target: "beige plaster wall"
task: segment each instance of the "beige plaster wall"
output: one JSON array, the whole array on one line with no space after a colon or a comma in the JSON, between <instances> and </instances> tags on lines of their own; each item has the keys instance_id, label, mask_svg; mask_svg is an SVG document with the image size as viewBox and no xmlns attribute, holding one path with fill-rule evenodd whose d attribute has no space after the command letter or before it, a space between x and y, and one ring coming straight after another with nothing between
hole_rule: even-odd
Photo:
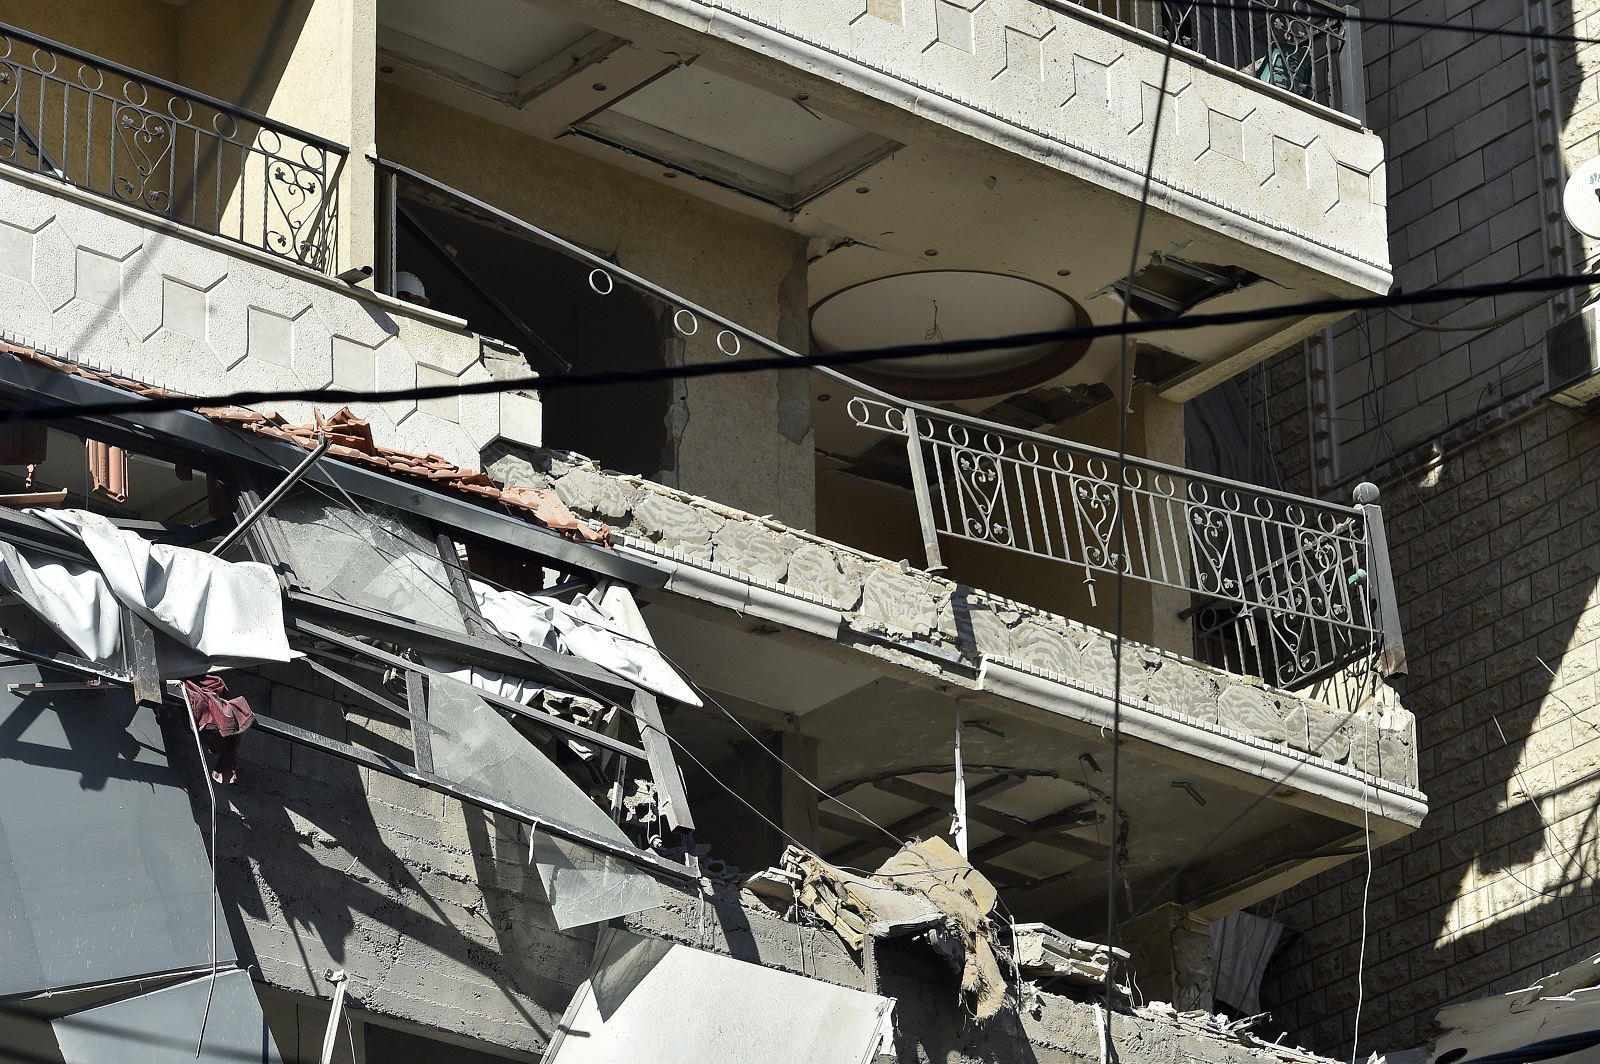
<instances>
[{"instance_id":1,"label":"beige plaster wall","mask_svg":"<svg viewBox=\"0 0 1600 1064\"><path fill-rule=\"evenodd\" d=\"M804 240L796 235L407 92L382 85L377 95L378 141L382 154L575 242L614 256L619 264L767 336L792 343L805 327ZM815 526L815 495L808 385L801 374L766 373L687 381L678 388L672 416L676 451L675 466L665 478L671 485L751 512L776 515L798 528ZM722 360L709 329L702 329L682 353L688 362Z\"/></svg>"},{"instance_id":2,"label":"beige plaster wall","mask_svg":"<svg viewBox=\"0 0 1600 1064\"><path fill-rule=\"evenodd\" d=\"M178 67L177 29L180 10L162 0L120 0L115 6L115 17L108 17L110 5L103 0L6 0L0 7L0 21L67 45L169 80L176 79Z\"/></svg>"},{"instance_id":3,"label":"beige plaster wall","mask_svg":"<svg viewBox=\"0 0 1600 1064\"><path fill-rule=\"evenodd\" d=\"M373 256L373 175L364 153L374 138L373 110L376 52L376 0L192 0L181 9L177 27L178 80L189 86L352 148L339 180L338 264L340 268L371 263Z\"/></svg>"}]
</instances>

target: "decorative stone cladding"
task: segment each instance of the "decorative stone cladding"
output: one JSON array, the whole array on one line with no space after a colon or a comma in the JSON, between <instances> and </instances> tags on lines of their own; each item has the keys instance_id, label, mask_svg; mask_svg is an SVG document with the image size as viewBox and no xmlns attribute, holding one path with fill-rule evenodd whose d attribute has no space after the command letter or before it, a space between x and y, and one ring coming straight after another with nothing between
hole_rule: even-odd
<instances>
[{"instance_id":1,"label":"decorative stone cladding","mask_svg":"<svg viewBox=\"0 0 1600 1064\"><path fill-rule=\"evenodd\" d=\"M976 669L986 658L1109 693L1113 687L1114 653L1111 635L1071 620L850 548L635 477L607 473L567 452L544 452L540 468L516 457L503 458L487 471L502 483L550 487L578 516L599 519L621 534L620 541L840 610L848 632L868 638L857 643L917 669L939 669L944 663ZM1416 785L1410 714L1393 701L1354 714L1147 646L1130 643L1124 655L1123 696L1227 732L1308 753L1351 771L1375 775L1407 789Z\"/></svg>"},{"instance_id":2,"label":"decorative stone cladding","mask_svg":"<svg viewBox=\"0 0 1600 1064\"><path fill-rule=\"evenodd\" d=\"M475 382L527 370L520 355L507 359L443 315L429 315L284 263L282 259L186 230L7 168L0 183L0 322L12 342L66 353L74 360L186 394L207 395L240 390L282 390L333 386L364 390ZM439 455L467 468L476 468L481 449L501 437L529 444L541 441L538 398L506 393L351 406L390 447ZM295 423L312 421L310 403L276 400L267 406Z\"/></svg>"},{"instance_id":3,"label":"decorative stone cladding","mask_svg":"<svg viewBox=\"0 0 1600 1064\"><path fill-rule=\"evenodd\" d=\"M325 972L341 968L349 977L348 1004L370 1014L494 1044L522 1059L538 1059L577 986L589 975L595 929L557 930L530 860L526 826L284 739L252 731L241 745L238 786L218 788L215 852L224 914L238 942L248 941L254 979L316 999L331 996ZM896 997L897 1058L971 1064L998 1059L1073 1064L1096 1058L1102 1027L1096 1006L1050 993L1034 995L1021 1010L1009 1010L979 1033L956 1006L953 977L938 963L931 982L925 966L904 966L886 949L877 962L884 991ZM864 986L860 960L833 933L787 922L725 881L706 879L697 887L663 884L664 906L622 919L628 929L845 986ZM1226 1034L1196 1018L1146 1010L1114 1019L1112 1037L1124 1064L1162 1064L1185 1058L1227 1064L1330 1064L1246 1033ZM270 667L255 675L235 670L228 681L258 711L382 753L409 743L405 730L342 701L343 690L316 677L295 676L293 686L279 686ZM193 745L178 731L169 746L187 778L200 778ZM195 817L210 820L205 788L192 787ZM301 1047L315 1047L321 1028L304 1033Z\"/></svg>"}]
</instances>

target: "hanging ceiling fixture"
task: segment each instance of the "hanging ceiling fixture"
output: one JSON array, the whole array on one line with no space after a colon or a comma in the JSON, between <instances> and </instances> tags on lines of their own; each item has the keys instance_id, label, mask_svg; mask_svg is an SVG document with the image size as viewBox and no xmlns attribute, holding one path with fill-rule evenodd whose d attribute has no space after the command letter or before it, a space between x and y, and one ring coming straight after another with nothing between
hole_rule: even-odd
<instances>
[{"instance_id":1,"label":"hanging ceiling fixture","mask_svg":"<svg viewBox=\"0 0 1600 1064\"><path fill-rule=\"evenodd\" d=\"M822 352L901 345L934 340L948 341L1070 328L1089 319L1079 306L1062 292L1025 278L977 271L943 270L901 274L870 280L829 295L812 309L813 345ZM868 363L843 370L868 384L910 399L947 400L1016 393L1055 378L1079 362L1089 345L1089 340Z\"/></svg>"}]
</instances>

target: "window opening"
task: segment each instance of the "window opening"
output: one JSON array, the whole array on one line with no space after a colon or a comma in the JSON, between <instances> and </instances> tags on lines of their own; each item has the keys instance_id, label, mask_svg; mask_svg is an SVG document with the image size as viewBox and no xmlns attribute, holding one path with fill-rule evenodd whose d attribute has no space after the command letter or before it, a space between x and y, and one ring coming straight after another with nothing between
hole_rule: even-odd
<instances>
[{"instance_id":1,"label":"window opening","mask_svg":"<svg viewBox=\"0 0 1600 1064\"><path fill-rule=\"evenodd\" d=\"M474 213L469 205L432 189L426 192L402 183L395 205L395 260L397 271L415 276L430 307L465 319L472 330L522 347L533 369L550 373L553 363L543 350L583 371L664 366L672 331L670 308L623 285L591 281L593 267ZM661 470L668 439L667 415L672 402L672 386L664 381L569 391L543 408L545 445L575 450L610 468L650 476Z\"/></svg>"}]
</instances>

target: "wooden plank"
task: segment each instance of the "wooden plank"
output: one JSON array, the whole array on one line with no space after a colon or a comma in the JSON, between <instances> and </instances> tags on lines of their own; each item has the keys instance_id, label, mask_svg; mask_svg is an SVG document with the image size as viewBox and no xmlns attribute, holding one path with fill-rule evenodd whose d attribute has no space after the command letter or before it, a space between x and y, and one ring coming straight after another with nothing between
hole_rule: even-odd
<instances>
[{"instance_id":1,"label":"wooden plank","mask_svg":"<svg viewBox=\"0 0 1600 1064\"><path fill-rule=\"evenodd\" d=\"M413 739L413 755L417 770L428 773L434 772L427 704L427 678L413 670L405 673L408 706L411 712L411 728Z\"/></svg>"}]
</instances>

